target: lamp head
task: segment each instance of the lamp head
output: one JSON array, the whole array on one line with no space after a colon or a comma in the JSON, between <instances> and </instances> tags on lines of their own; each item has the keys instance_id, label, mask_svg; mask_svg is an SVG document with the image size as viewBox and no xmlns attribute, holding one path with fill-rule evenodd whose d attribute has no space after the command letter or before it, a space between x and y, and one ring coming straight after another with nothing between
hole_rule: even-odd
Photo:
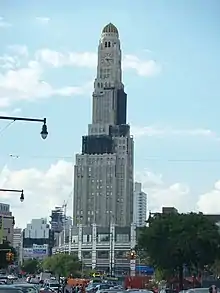
<instances>
[{"instance_id":1,"label":"lamp head","mask_svg":"<svg viewBox=\"0 0 220 293\"><path fill-rule=\"evenodd\" d=\"M20 201L23 202L24 200L24 196L23 189L21 192Z\"/></svg>"},{"instance_id":2,"label":"lamp head","mask_svg":"<svg viewBox=\"0 0 220 293\"><path fill-rule=\"evenodd\" d=\"M45 122L44 123L42 127L41 135L42 139L46 139L48 135L47 126Z\"/></svg>"}]
</instances>

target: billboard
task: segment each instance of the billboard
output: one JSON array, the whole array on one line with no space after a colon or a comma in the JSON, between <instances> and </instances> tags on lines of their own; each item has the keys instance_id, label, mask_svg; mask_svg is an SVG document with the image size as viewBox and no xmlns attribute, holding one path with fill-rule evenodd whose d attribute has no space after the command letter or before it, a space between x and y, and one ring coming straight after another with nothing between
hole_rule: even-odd
<instances>
[{"instance_id":1,"label":"billboard","mask_svg":"<svg viewBox=\"0 0 220 293\"><path fill-rule=\"evenodd\" d=\"M48 245L46 244L41 245L33 244L33 257L44 257L48 255Z\"/></svg>"},{"instance_id":2,"label":"billboard","mask_svg":"<svg viewBox=\"0 0 220 293\"><path fill-rule=\"evenodd\" d=\"M47 255L47 249L35 249L37 248L33 249L33 255L37 255L38 256L43 255Z\"/></svg>"},{"instance_id":3,"label":"billboard","mask_svg":"<svg viewBox=\"0 0 220 293\"><path fill-rule=\"evenodd\" d=\"M41 245L39 245L33 244L32 248L24 248L23 251L23 257L26 258L43 258L47 256L48 256L48 246L47 244Z\"/></svg>"},{"instance_id":4,"label":"billboard","mask_svg":"<svg viewBox=\"0 0 220 293\"><path fill-rule=\"evenodd\" d=\"M32 257L33 253L33 249L31 248L23 248L23 257L26 258L32 258L33 256Z\"/></svg>"}]
</instances>

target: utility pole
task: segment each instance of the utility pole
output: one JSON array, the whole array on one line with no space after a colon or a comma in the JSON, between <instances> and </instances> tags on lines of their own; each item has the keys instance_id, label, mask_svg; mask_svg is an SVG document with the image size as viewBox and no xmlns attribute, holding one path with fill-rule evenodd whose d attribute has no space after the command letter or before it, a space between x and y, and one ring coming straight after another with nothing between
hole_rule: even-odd
<instances>
[{"instance_id":1,"label":"utility pole","mask_svg":"<svg viewBox=\"0 0 220 293\"><path fill-rule=\"evenodd\" d=\"M113 224L114 223L113 220L114 215L113 215L111 211L110 210L109 219L109 239L110 249L109 253L110 259L110 275L112 278L113 274L113 263L114 259L112 258L114 258L113 253L114 255L114 234L112 230Z\"/></svg>"},{"instance_id":2,"label":"utility pole","mask_svg":"<svg viewBox=\"0 0 220 293\"><path fill-rule=\"evenodd\" d=\"M71 250L72 236L72 227L70 223L69 228L69 247L68 254L71 255Z\"/></svg>"}]
</instances>

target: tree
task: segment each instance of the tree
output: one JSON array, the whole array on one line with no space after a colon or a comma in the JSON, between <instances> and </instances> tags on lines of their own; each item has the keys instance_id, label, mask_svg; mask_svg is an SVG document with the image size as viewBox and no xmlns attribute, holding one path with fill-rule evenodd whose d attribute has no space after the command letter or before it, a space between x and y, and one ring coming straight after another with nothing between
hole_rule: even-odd
<instances>
[{"instance_id":1,"label":"tree","mask_svg":"<svg viewBox=\"0 0 220 293\"><path fill-rule=\"evenodd\" d=\"M57 275L63 276L67 276L66 277L71 274L77 274L82 267L82 265L81 263L76 256L72 255L65 254L59 253L61 254L58 254L48 257L43 261L42 266L44 270L48 270L52 272Z\"/></svg>"},{"instance_id":2,"label":"tree","mask_svg":"<svg viewBox=\"0 0 220 293\"><path fill-rule=\"evenodd\" d=\"M169 214L159 214L149 220L149 226L143 228L138 241L138 246L148 254L151 262L155 267L170 273L174 274L178 273L180 290L183 286L183 270L185 266L191 269L195 269L197 270L202 269L207 265L213 264L219 255L220 236L217 225L201 213L197 214L196 213L182 214L171 213Z\"/></svg>"},{"instance_id":3,"label":"tree","mask_svg":"<svg viewBox=\"0 0 220 293\"><path fill-rule=\"evenodd\" d=\"M29 260L25 260L22 266L22 270L26 272L27 273L33 274L37 272L39 270L40 266L40 264L38 260L34 259L27 259Z\"/></svg>"},{"instance_id":4,"label":"tree","mask_svg":"<svg viewBox=\"0 0 220 293\"><path fill-rule=\"evenodd\" d=\"M7 268L9 264L15 260L16 256L16 250L11 246L10 246L9 242L5 242L2 244L0 244L0 268L2 269ZM7 252L8 253L10 252L13 257L12 259L8 260L7 256Z\"/></svg>"}]
</instances>

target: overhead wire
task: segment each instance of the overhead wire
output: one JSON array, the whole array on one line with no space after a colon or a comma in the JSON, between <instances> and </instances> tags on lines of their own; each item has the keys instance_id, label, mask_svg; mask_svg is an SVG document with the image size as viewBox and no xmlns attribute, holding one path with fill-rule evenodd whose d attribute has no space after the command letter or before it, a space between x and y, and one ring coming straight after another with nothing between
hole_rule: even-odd
<instances>
[{"instance_id":1,"label":"overhead wire","mask_svg":"<svg viewBox=\"0 0 220 293\"><path fill-rule=\"evenodd\" d=\"M14 120L12 121L11 121L3 127L0 129L0 135L8 128L16 121Z\"/></svg>"},{"instance_id":2,"label":"overhead wire","mask_svg":"<svg viewBox=\"0 0 220 293\"><path fill-rule=\"evenodd\" d=\"M9 154L10 157L19 158L24 158L39 159L64 159L68 160L70 159L74 159L74 156L60 156L62 155L56 156L50 156L34 155L21 155L13 154Z\"/></svg>"},{"instance_id":3,"label":"overhead wire","mask_svg":"<svg viewBox=\"0 0 220 293\"><path fill-rule=\"evenodd\" d=\"M142 161L163 162L169 162L191 163L220 163L220 158L176 158L172 158L154 157L146 157L142 159ZM62 155L53 156L48 155L25 155L9 154L10 157L16 158L20 158L39 159L46 159L44 160L51 159L55 159L74 160L75 158L75 156Z\"/></svg>"},{"instance_id":4,"label":"overhead wire","mask_svg":"<svg viewBox=\"0 0 220 293\"><path fill-rule=\"evenodd\" d=\"M189 159L187 158L183 159L179 158L168 158L152 157L146 157L148 158L143 158L143 161L150 161L171 162L183 162L202 163L218 163L220 162L220 158L213 159L205 158L194 158L196 159L190 158Z\"/></svg>"}]
</instances>

